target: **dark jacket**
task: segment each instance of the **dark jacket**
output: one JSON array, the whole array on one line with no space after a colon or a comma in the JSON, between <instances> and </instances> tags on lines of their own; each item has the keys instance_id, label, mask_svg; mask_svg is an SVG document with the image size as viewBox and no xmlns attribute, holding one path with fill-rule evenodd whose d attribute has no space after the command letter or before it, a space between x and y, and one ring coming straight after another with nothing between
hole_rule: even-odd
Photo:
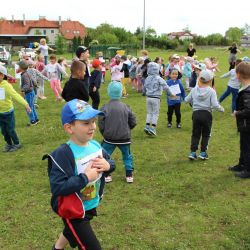
<instances>
[{"instance_id":1,"label":"dark jacket","mask_svg":"<svg viewBox=\"0 0 250 250\"><path fill-rule=\"evenodd\" d=\"M52 192L51 204L53 211L57 213L58 209L58 200L59 196L65 196L76 192L81 198L82 196L80 192L88 183L88 179L86 175L82 173L78 175L75 175L75 161L73 153L68 144L63 144L60 146L50 154L44 155L43 160L48 158L48 177L49 175L51 194ZM110 171L105 172L105 176L114 171L115 165L114 161L110 159L109 155L103 149L103 157L109 162L110 166ZM104 179L104 173L101 179L101 183L99 195L101 198L105 182Z\"/></svg>"},{"instance_id":2,"label":"dark jacket","mask_svg":"<svg viewBox=\"0 0 250 250\"><path fill-rule=\"evenodd\" d=\"M64 100L68 102L69 101L73 99L79 99L88 102L89 100L89 96L88 92L87 85L85 85L83 80L79 79L71 78L70 76L70 78L66 83L63 89L62 96Z\"/></svg>"},{"instance_id":3,"label":"dark jacket","mask_svg":"<svg viewBox=\"0 0 250 250\"><path fill-rule=\"evenodd\" d=\"M99 70L94 70L91 72L90 81L90 90L92 90L95 86L98 90L100 88L102 77L102 72Z\"/></svg>"},{"instance_id":4,"label":"dark jacket","mask_svg":"<svg viewBox=\"0 0 250 250\"><path fill-rule=\"evenodd\" d=\"M98 119L98 123L99 129L104 138L105 141L112 143L130 143L131 141L131 129L133 129L136 125L136 118L134 114L131 109L127 105L123 103L118 100L111 100L111 101L102 107L101 109L105 114L105 116L99 116Z\"/></svg>"},{"instance_id":5,"label":"dark jacket","mask_svg":"<svg viewBox=\"0 0 250 250\"><path fill-rule=\"evenodd\" d=\"M249 86L246 88L239 92L236 102L236 115L237 127L239 132L249 132L250 134L250 86Z\"/></svg>"}]
</instances>

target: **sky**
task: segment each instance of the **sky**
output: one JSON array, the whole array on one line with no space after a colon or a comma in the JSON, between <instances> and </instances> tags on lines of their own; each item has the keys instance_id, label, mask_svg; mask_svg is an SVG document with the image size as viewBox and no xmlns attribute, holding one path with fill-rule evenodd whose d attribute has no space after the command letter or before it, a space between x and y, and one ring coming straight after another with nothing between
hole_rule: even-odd
<instances>
[{"instance_id":1,"label":"sky","mask_svg":"<svg viewBox=\"0 0 250 250\"><path fill-rule=\"evenodd\" d=\"M11 20L13 14L15 20L22 20L24 13L27 20L37 20L40 16L44 16L49 20L58 20L60 15L63 21L68 19L79 21L87 27L95 28L103 23L107 23L116 27L120 27L124 28L128 31L135 32L137 27L143 28L143 9L145 1L145 28L152 27L158 35L165 33L176 32L181 31L188 26L192 33L199 35L206 36L209 34L218 33L224 35L228 28L233 27L243 28L246 23L250 25L250 13L249 15L250 4L249 0L228 1L212 0L207 1L195 0L177 0L173 1L163 0L76 0L59 0L61 1L49 0L34 1L28 0L23 1L17 0L11 0L5 4L0 13L0 17L4 17Z\"/></svg>"}]
</instances>

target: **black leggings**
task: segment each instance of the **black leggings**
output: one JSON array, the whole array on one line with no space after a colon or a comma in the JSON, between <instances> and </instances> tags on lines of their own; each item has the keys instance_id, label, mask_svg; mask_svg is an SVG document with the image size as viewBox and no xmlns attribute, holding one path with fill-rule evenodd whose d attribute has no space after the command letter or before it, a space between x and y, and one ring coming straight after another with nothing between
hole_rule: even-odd
<instances>
[{"instance_id":1,"label":"black leggings","mask_svg":"<svg viewBox=\"0 0 250 250\"><path fill-rule=\"evenodd\" d=\"M63 219L63 220L65 227L63 231L63 235L66 237L69 242L70 246L73 248L78 247L79 250L101 250L101 247L99 242L90 224L90 220L86 218L82 219L73 219L69 220Z\"/></svg>"}]
</instances>

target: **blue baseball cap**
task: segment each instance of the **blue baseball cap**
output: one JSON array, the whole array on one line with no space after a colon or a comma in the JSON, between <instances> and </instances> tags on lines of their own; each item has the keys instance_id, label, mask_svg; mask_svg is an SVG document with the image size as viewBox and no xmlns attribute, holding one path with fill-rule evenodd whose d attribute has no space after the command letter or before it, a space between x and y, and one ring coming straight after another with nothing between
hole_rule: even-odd
<instances>
[{"instance_id":1,"label":"blue baseball cap","mask_svg":"<svg viewBox=\"0 0 250 250\"><path fill-rule=\"evenodd\" d=\"M87 102L77 99L73 99L65 104L62 110L61 116L62 124L70 123L75 120L88 120L93 118L99 115L104 115L104 113L98 110L92 108Z\"/></svg>"}]
</instances>

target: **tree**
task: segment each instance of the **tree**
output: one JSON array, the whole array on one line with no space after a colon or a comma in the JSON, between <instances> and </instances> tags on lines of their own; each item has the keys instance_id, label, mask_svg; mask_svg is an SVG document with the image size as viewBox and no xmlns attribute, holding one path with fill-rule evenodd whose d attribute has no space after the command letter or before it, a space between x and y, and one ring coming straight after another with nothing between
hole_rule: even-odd
<instances>
[{"instance_id":1,"label":"tree","mask_svg":"<svg viewBox=\"0 0 250 250\"><path fill-rule=\"evenodd\" d=\"M243 30L244 34L246 35L250 35L250 25L246 24L245 23Z\"/></svg>"},{"instance_id":2,"label":"tree","mask_svg":"<svg viewBox=\"0 0 250 250\"><path fill-rule=\"evenodd\" d=\"M116 44L118 43L118 39L115 34L107 33L103 33L103 35L102 33L100 37L99 35L99 40L98 38L100 44Z\"/></svg>"},{"instance_id":3,"label":"tree","mask_svg":"<svg viewBox=\"0 0 250 250\"><path fill-rule=\"evenodd\" d=\"M188 25L182 29L183 32L187 32L191 33L191 31Z\"/></svg>"},{"instance_id":4,"label":"tree","mask_svg":"<svg viewBox=\"0 0 250 250\"><path fill-rule=\"evenodd\" d=\"M62 35L58 34L56 38L55 45L56 45L56 49L58 54L62 54L66 52L66 50L67 46L66 41Z\"/></svg>"},{"instance_id":5,"label":"tree","mask_svg":"<svg viewBox=\"0 0 250 250\"><path fill-rule=\"evenodd\" d=\"M149 26L146 30L145 32L146 36L156 36L157 34L155 30L154 28L153 30L153 28Z\"/></svg>"},{"instance_id":6,"label":"tree","mask_svg":"<svg viewBox=\"0 0 250 250\"><path fill-rule=\"evenodd\" d=\"M242 30L240 28L236 27L231 27L226 31L225 36L230 42L234 42L239 43L240 41L240 39L243 34Z\"/></svg>"}]
</instances>

